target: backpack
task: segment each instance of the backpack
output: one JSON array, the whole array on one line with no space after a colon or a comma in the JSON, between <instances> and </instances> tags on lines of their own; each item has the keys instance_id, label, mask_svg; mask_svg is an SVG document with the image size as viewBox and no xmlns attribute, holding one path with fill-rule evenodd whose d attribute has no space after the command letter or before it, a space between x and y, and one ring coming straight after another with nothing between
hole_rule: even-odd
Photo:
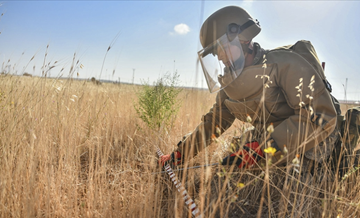
<instances>
[{"instance_id":1,"label":"backpack","mask_svg":"<svg viewBox=\"0 0 360 218\"><path fill-rule=\"evenodd\" d=\"M321 64L316 52L313 46L310 41L304 40L300 40L295 43L296 44L290 45L288 45L277 48L278 49L282 49L291 50L302 56L305 60L313 66L315 70L323 81L327 90L331 93L332 89L331 85L327 80L324 72L325 62ZM341 115L340 103L339 102L335 97L330 94L332 101L337 113L339 123L338 127L340 128L340 124L342 120Z\"/></svg>"},{"instance_id":2,"label":"backpack","mask_svg":"<svg viewBox=\"0 0 360 218\"><path fill-rule=\"evenodd\" d=\"M345 115L345 120L342 122L341 131L345 144L346 147L352 155L356 153L359 154L360 150L357 148L359 144L360 140L359 141L360 133L360 106L356 106L349 109L347 111ZM357 151L354 150L357 149Z\"/></svg>"},{"instance_id":3,"label":"backpack","mask_svg":"<svg viewBox=\"0 0 360 218\"><path fill-rule=\"evenodd\" d=\"M360 149L357 148L360 141L360 106L350 108L346 111L345 116L341 115L340 103L335 97L330 94L332 101L337 113L337 129L340 131L341 139L336 142L332 157L335 159L333 168L340 166L340 174L346 172L346 169L354 164L357 165L359 160L360 154ZM325 77L324 68L324 64L325 63L321 64L319 59L313 46L310 41L300 40L294 44L280 47L277 49L283 49L292 50L300 55L310 63L323 81L327 90L330 92L332 91L332 87Z\"/></svg>"},{"instance_id":4,"label":"backpack","mask_svg":"<svg viewBox=\"0 0 360 218\"><path fill-rule=\"evenodd\" d=\"M331 84L328 82L325 76L324 70L325 64L324 62L321 64L316 52L313 46L310 41L302 40L298 40L295 44L291 45L283 46L276 49L283 49L292 50L292 51L297 53L300 55L310 63L323 81L328 91L331 92L332 90Z\"/></svg>"},{"instance_id":5,"label":"backpack","mask_svg":"<svg viewBox=\"0 0 360 218\"><path fill-rule=\"evenodd\" d=\"M360 153L360 149L357 148L359 143L360 133L360 106L356 106L347 110L345 114L345 119L342 120L340 130L341 134L341 138L335 146L332 156L332 169L339 169L339 174L342 178L353 166L358 166L359 162Z\"/></svg>"}]
</instances>

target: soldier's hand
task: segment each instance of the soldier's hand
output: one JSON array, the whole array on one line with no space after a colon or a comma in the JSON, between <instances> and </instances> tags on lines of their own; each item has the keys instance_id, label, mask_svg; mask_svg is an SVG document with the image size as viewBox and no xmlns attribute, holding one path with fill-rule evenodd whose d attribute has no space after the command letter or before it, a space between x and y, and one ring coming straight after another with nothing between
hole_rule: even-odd
<instances>
[{"instance_id":1,"label":"soldier's hand","mask_svg":"<svg viewBox=\"0 0 360 218\"><path fill-rule=\"evenodd\" d=\"M171 154L167 154L162 156L161 157L159 161L159 162L163 167L165 163L171 159Z\"/></svg>"},{"instance_id":2,"label":"soldier's hand","mask_svg":"<svg viewBox=\"0 0 360 218\"><path fill-rule=\"evenodd\" d=\"M173 166L176 166L182 163L182 156L180 152L177 151L173 152L173 153L161 156L160 161L159 159L159 163L163 166L164 166L166 162L171 162L169 163Z\"/></svg>"},{"instance_id":3,"label":"soldier's hand","mask_svg":"<svg viewBox=\"0 0 360 218\"><path fill-rule=\"evenodd\" d=\"M230 165L235 164L240 168L249 168L251 167L264 156L263 153L260 148L258 142L254 141L255 142L250 142L246 144L241 148L237 151L224 158L221 164L224 165Z\"/></svg>"}]
</instances>

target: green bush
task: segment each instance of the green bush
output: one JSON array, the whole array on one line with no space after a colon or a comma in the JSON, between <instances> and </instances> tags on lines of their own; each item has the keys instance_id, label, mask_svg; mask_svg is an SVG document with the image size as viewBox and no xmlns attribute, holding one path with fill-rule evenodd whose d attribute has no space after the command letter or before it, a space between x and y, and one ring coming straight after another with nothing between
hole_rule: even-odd
<instances>
[{"instance_id":1,"label":"green bush","mask_svg":"<svg viewBox=\"0 0 360 218\"><path fill-rule=\"evenodd\" d=\"M179 75L175 72L173 75L167 74L162 77L155 82L152 86L145 82L144 81L141 91L137 92L138 102L135 106L135 109L140 118L147 124L147 126L154 130L160 130L160 128L165 128L167 129L172 126L176 115L180 107L180 102L176 96L183 90L175 86L177 86L179 82Z\"/></svg>"}]
</instances>

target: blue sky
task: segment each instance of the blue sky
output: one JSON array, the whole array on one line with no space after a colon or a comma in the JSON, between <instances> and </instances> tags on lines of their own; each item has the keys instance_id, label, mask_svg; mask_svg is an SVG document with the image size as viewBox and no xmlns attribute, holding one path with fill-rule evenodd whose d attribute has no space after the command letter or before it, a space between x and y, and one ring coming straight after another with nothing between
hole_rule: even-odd
<instances>
[{"instance_id":1,"label":"blue sky","mask_svg":"<svg viewBox=\"0 0 360 218\"><path fill-rule=\"evenodd\" d=\"M205 86L202 71L196 69L197 52L201 49L199 41L199 30L203 21L216 10L229 5L237 5L246 9L252 16L260 21L262 31L254 40L267 49L294 43L301 39L311 40L321 61L326 61L325 73L333 88L333 94L340 99L344 99L344 88L347 77L347 99L360 100L360 75L358 66L360 46L360 21L359 17L360 1L104 1L1 1L0 12L4 14L0 19L0 63L4 66L11 64L20 75L24 71L37 75L41 75L40 69L43 64L46 48L49 43L48 55L45 63L58 61L57 66L50 71L52 77L59 75L60 70L64 67L63 76L67 77L74 53L84 67L77 69L80 78L99 77L102 64L107 49L112 42L112 46L107 55L100 79L120 80L126 82L131 82L135 68L135 82L139 84L143 80L155 81L158 77L168 72L178 71L183 86ZM35 55L34 61L28 61Z\"/></svg>"}]
</instances>

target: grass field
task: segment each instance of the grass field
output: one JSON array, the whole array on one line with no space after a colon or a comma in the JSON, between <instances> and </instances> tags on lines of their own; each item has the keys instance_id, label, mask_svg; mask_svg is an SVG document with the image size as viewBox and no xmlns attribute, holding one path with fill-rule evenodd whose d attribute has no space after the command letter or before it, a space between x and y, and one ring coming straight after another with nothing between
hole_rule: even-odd
<instances>
[{"instance_id":1,"label":"grass field","mask_svg":"<svg viewBox=\"0 0 360 218\"><path fill-rule=\"evenodd\" d=\"M183 90L180 95L182 105L172 128L157 133L148 129L137 116L133 105L136 101L136 92L142 87L122 84L106 84L98 85L85 81L58 80L32 77L0 76L1 97L0 106L0 124L0 217L191 217L181 197L177 192L166 174L152 174L161 170L157 164L156 146L160 147L163 153L170 153L182 136L191 131L199 124L202 115L208 111L214 102L215 95L211 95L205 90ZM316 176L303 179L292 170L273 167L269 167L265 170L241 171L237 169L212 167L189 170L183 178L183 183L205 217L360 217L360 189L358 171L348 173L346 177L332 180ZM221 145L214 143L189 164L216 163L223 153ZM243 124L237 120L229 131L223 136L222 140L232 137L234 130L240 129Z\"/></svg>"}]
</instances>

